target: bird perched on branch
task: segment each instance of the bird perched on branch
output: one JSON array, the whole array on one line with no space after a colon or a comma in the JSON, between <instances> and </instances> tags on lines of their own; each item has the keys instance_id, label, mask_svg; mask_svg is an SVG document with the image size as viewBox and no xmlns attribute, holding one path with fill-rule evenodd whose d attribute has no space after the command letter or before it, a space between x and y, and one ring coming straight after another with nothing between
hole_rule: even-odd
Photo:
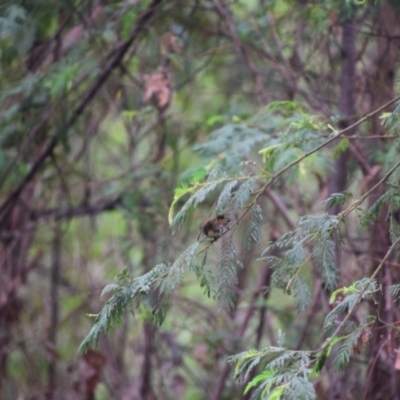
<instances>
[{"instance_id":1,"label":"bird perched on branch","mask_svg":"<svg viewBox=\"0 0 400 400\"><path fill-rule=\"evenodd\" d=\"M213 243L220 238L229 228L228 224L231 220L224 215L220 214L215 217L214 216L210 217L200 224L200 228L205 236L208 238L213 239Z\"/></svg>"}]
</instances>

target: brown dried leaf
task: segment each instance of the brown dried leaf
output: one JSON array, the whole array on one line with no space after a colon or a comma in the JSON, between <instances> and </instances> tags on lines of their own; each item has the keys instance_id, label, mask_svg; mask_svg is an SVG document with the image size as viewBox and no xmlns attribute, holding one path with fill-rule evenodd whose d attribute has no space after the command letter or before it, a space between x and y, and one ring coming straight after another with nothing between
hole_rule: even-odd
<instances>
[{"instance_id":1,"label":"brown dried leaf","mask_svg":"<svg viewBox=\"0 0 400 400\"><path fill-rule=\"evenodd\" d=\"M165 68L161 68L156 71L150 75L146 75L143 77L145 84L145 91L143 99L145 103L155 102L156 106L160 109L163 109L167 107L170 101L171 96L170 81L168 72Z\"/></svg>"},{"instance_id":2,"label":"brown dried leaf","mask_svg":"<svg viewBox=\"0 0 400 400\"><path fill-rule=\"evenodd\" d=\"M99 352L89 349L83 356L83 358L86 364L93 369L96 373L100 373L104 367L106 362L106 358Z\"/></svg>"},{"instance_id":3,"label":"brown dried leaf","mask_svg":"<svg viewBox=\"0 0 400 400\"><path fill-rule=\"evenodd\" d=\"M170 53L174 53L181 54L183 48L180 42L179 38L172 33L171 32L167 32L162 36L161 45L161 53L164 54L169 52Z\"/></svg>"},{"instance_id":4,"label":"brown dried leaf","mask_svg":"<svg viewBox=\"0 0 400 400\"><path fill-rule=\"evenodd\" d=\"M371 335L371 329L368 327L366 327L363 331L354 349L357 354L359 354L365 346L369 343Z\"/></svg>"},{"instance_id":5,"label":"brown dried leaf","mask_svg":"<svg viewBox=\"0 0 400 400\"><path fill-rule=\"evenodd\" d=\"M96 387L100 380L100 374L106 363L106 358L99 352L89 349L83 356L80 361L79 368L79 373L82 381L85 382L86 389L86 393L93 393Z\"/></svg>"}]
</instances>

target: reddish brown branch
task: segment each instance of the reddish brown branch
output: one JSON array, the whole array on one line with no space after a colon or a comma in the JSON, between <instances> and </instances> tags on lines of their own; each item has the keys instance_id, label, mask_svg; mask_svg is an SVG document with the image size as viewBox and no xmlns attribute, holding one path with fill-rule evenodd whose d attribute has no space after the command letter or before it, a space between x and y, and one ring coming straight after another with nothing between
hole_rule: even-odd
<instances>
[{"instance_id":1,"label":"reddish brown branch","mask_svg":"<svg viewBox=\"0 0 400 400\"><path fill-rule=\"evenodd\" d=\"M109 200L101 200L96 203L83 205L72 208L58 208L39 210L32 213L28 222L19 228L12 231L2 231L0 235L1 240L9 239L15 237L19 237L36 227L40 223L48 221L54 221L79 217L94 216L103 212L112 211L121 206L121 201L119 197Z\"/></svg>"}]
</instances>

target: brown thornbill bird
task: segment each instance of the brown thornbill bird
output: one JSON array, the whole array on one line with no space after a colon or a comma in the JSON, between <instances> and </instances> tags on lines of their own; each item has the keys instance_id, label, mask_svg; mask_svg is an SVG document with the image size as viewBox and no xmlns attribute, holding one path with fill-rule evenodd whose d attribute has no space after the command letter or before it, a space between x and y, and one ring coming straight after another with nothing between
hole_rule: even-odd
<instances>
[{"instance_id":1,"label":"brown thornbill bird","mask_svg":"<svg viewBox=\"0 0 400 400\"><path fill-rule=\"evenodd\" d=\"M200 228L205 236L210 239L214 242L220 238L229 228L228 225L231 220L224 215L220 214L215 217L214 216L210 217L200 224Z\"/></svg>"}]
</instances>

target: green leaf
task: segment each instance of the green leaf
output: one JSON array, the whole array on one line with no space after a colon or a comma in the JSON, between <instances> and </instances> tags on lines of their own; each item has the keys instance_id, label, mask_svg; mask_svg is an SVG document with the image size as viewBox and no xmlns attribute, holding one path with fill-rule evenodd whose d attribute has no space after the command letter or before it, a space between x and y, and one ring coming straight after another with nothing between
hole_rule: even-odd
<instances>
[{"instance_id":1,"label":"green leaf","mask_svg":"<svg viewBox=\"0 0 400 400\"><path fill-rule=\"evenodd\" d=\"M266 163L269 157L275 149L279 148L279 147L283 146L283 142L279 144L271 145L260 150L259 151L258 153L262 155L263 163Z\"/></svg>"},{"instance_id":2,"label":"green leaf","mask_svg":"<svg viewBox=\"0 0 400 400\"><path fill-rule=\"evenodd\" d=\"M325 364L330 354L332 349L336 343L340 342L344 338L342 336L331 339L332 338L327 338L326 342L330 341L328 346L320 353L317 355L318 359L314 364L312 368L313 374L314 377L318 376Z\"/></svg>"},{"instance_id":3,"label":"green leaf","mask_svg":"<svg viewBox=\"0 0 400 400\"><path fill-rule=\"evenodd\" d=\"M311 295L309 287L304 281L305 280L298 276L295 276L293 280L292 286L293 290L293 295L296 301L297 305L299 311L302 311L306 309L309 305L311 301Z\"/></svg>"},{"instance_id":4,"label":"green leaf","mask_svg":"<svg viewBox=\"0 0 400 400\"><path fill-rule=\"evenodd\" d=\"M244 395L246 395L250 390L252 388L256 386L261 382L265 380L267 380L271 378L275 375L275 371L271 369L270 369L263 371L263 372L252 379L247 385L244 391Z\"/></svg>"},{"instance_id":5,"label":"green leaf","mask_svg":"<svg viewBox=\"0 0 400 400\"><path fill-rule=\"evenodd\" d=\"M349 144L349 139L345 138L346 139L342 139L336 146L333 151L333 157L334 159L338 159L341 153L343 153L348 148Z\"/></svg>"},{"instance_id":6,"label":"green leaf","mask_svg":"<svg viewBox=\"0 0 400 400\"><path fill-rule=\"evenodd\" d=\"M168 215L168 221L171 226L173 220L174 208L177 202L183 197L191 191L185 184L182 184L182 187L176 188L175 191L173 201L171 204Z\"/></svg>"},{"instance_id":7,"label":"green leaf","mask_svg":"<svg viewBox=\"0 0 400 400\"><path fill-rule=\"evenodd\" d=\"M276 387L270 394L268 398L268 400L280 400L282 395L285 393L285 386L281 385L283 386Z\"/></svg>"},{"instance_id":8,"label":"green leaf","mask_svg":"<svg viewBox=\"0 0 400 400\"><path fill-rule=\"evenodd\" d=\"M224 122L226 121L226 117L224 115L218 114L216 115L210 116L206 121L207 126L212 126L219 122Z\"/></svg>"},{"instance_id":9,"label":"green leaf","mask_svg":"<svg viewBox=\"0 0 400 400\"><path fill-rule=\"evenodd\" d=\"M339 204L343 206L346 202L346 201L350 199L353 195L351 192L345 191L344 192L331 194L331 196L324 201L324 205L325 204L327 208L330 208L337 204Z\"/></svg>"}]
</instances>

